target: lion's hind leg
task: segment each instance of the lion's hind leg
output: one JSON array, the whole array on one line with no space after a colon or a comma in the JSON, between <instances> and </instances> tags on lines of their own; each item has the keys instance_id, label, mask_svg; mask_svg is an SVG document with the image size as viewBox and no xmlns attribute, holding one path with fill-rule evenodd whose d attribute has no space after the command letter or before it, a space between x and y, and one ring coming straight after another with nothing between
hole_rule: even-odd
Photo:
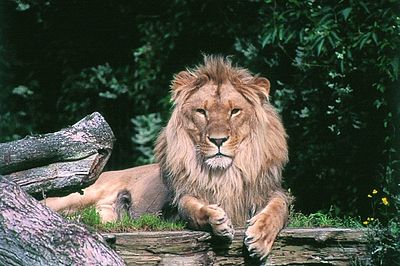
<instances>
[{"instance_id":1,"label":"lion's hind leg","mask_svg":"<svg viewBox=\"0 0 400 266\"><path fill-rule=\"evenodd\" d=\"M71 214L79 210L89 206L93 204L95 202L91 200L91 198L84 194L85 193L81 194L77 192L68 195L64 197L53 197L47 198L41 201L42 203L50 208L54 211L59 212L66 214Z\"/></svg>"},{"instance_id":2,"label":"lion's hind leg","mask_svg":"<svg viewBox=\"0 0 400 266\"><path fill-rule=\"evenodd\" d=\"M129 215L131 200L129 191L125 193L120 192L117 197L117 201L115 201L115 197L109 197L98 199L90 195L90 191L87 191L82 194L76 192L64 197L52 197L44 199L42 203L50 208L54 211L65 214L72 214L79 210L83 209L90 206L95 206L96 210L100 217L101 223L113 222L122 217L124 213L128 212Z\"/></svg>"},{"instance_id":3,"label":"lion's hind leg","mask_svg":"<svg viewBox=\"0 0 400 266\"><path fill-rule=\"evenodd\" d=\"M95 183L79 192L72 193L66 196L62 197L52 197L46 198L40 202L50 208L54 211L65 214L72 214L79 210L92 206L103 196L101 192L97 187Z\"/></svg>"}]
</instances>

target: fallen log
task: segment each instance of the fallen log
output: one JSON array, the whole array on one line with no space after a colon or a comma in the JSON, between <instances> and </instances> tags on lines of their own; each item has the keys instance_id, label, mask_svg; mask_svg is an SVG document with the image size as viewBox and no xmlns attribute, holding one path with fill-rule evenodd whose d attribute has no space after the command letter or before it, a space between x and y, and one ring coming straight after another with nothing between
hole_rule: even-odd
<instances>
[{"instance_id":1,"label":"fallen log","mask_svg":"<svg viewBox=\"0 0 400 266\"><path fill-rule=\"evenodd\" d=\"M108 241L112 242L118 252L125 260L128 265L250 265L260 265L260 261L250 258L243 244L244 230L238 230L233 241L230 245L224 245L211 239L209 234L204 232L188 231L153 232L139 232L106 234ZM362 263L356 265L364 265L371 261L367 249L367 231L362 229L330 228L289 228L281 231L275 243L271 252L264 265L349 265L353 263Z\"/></svg>"},{"instance_id":2,"label":"fallen log","mask_svg":"<svg viewBox=\"0 0 400 266\"><path fill-rule=\"evenodd\" d=\"M72 126L57 132L43 135L25 137L24 139L0 144L0 174L15 182L32 195L39 199L43 192L48 196L58 195L59 196L78 191L82 188L92 184L97 178L103 169L111 153L115 139L112 130L102 116L96 112L84 118Z\"/></svg>"},{"instance_id":3,"label":"fallen log","mask_svg":"<svg viewBox=\"0 0 400 266\"><path fill-rule=\"evenodd\" d=\"M81 225L67 221L57 214L38 202L21 189L18 185L0 176L0 265L111 265L126 265L121 257L107 245L102 236L96 233L91 233Z\"/></svg>"}]
</instances>

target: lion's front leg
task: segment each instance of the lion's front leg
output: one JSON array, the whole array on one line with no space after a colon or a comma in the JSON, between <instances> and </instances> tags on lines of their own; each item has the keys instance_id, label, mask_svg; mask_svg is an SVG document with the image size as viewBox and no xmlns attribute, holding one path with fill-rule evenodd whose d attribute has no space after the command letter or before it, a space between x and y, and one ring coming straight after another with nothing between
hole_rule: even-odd
<instances>
[{"instance_id":1,"label":"lion's front leg","mask_svg":"<svg viewBox=\"0 0 400 266\"><path fill-rule=\"evenodd\" d=\"M182 218L187 221L189 226L193 229L203 230L207 230L211 229L212 233L216 236L224 238L230 241L234 238L234 230L231 221L224 210L216 204L207 205L196 198L191 196L183 196L179 202L179 213Z\"/></svg>"},{"instance_id":2,"label":"lion's front leg","mask_svg":"<svg viewBox=\"0 0 400 266\"><path fill-rule=\"evenodd\" d=\"M246 230L244 243L245 243L251 256L258 257L262 260L268 256L276 237L280 231L286 224L288 216L288 200L285 194L278 193L272 196L267 206L248 221L248 226Z\"/></svg>"}]
</instances>

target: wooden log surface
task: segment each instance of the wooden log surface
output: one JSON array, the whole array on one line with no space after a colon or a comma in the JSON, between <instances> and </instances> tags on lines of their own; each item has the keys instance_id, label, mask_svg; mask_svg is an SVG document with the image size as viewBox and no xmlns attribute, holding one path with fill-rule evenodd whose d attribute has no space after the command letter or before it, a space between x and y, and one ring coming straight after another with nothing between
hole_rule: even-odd
<instances>
[{"instance_id":1,"label":"wooden log surface","mask_svg":"<svg viewBox=\"0 0 400 266\"><path fill-rule=\"evenodd\" d=\"M123 257L128 265L262 265L259 261L249 257L243 244L244 230L237 230L233 243L227 245L211 239L209 234L204 232L188 231L156 232L141 232L106 234L108 241L113 242L117 252ZM282 230L273 247L272 251L264 265L348 265L356 261L364 263L368 262L366 230L360 229L330 228L321 228L293 229L289 228Z\"/></svg>"},{"instance_id":2,"label":"wooden log surface","mask_svg":"<svg viewBox=\"0 0 400 266\"><path fill-rule=\"evenodd\" d=\"M99 113L95 112L81 120L72 126L56 132L42 135L28 136L23 139L15 141L0 144L0 175L9 174L15 172L45 165L56 162L71 161L82 159L97 153L110 153L115 138L111 129L104 119Z\"/></svg>"},{"instance_id":3,"label":"wooden log surface","mask_svg":"<svg viewBox=\"0 0 400 266\"><path fill-rule=\"evenodd\" d=\"M60 196L75 192L93 183L97 178L103 169L111 153L113 145L115 139L112 130L102 116L98 113L94 113L84 118L72 126L57 132L43 135L33 136L29 136L21 140L0 144L0 174L4 174L6 178L15 182L29 193L37 198L41 198L42 192L49 196Z\"/></svg>"},{"instance_id":4,"label":"wooden log surface","mask_svg":"<svg viewBox=\"0 0 400 266\"><path fill-rule=\"evenodd\" d=\"M126 265L121 257L113 250L109 246L104 240L102 236L96 233L91 233L84 227L75 223L69 222L64 219L58 214L41 204L31 197L16 184L0 176L0 265L28 265L26 266L38 265Z\"/></svg>"}]
</instances>

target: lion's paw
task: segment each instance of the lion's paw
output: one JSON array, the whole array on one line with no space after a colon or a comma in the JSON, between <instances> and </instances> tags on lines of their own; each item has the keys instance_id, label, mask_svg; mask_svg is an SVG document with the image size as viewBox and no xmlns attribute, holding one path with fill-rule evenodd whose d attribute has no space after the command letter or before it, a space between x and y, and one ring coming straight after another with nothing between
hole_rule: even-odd
<instances>
[{"instance_id":1,"label":"lion's paw","mask_svg":"<svg viewBox=\"0 0 400 266\"><path fill-rule=\"evenodd\" d=\"M270 252L275 239L281 228L279 221L275 217L271 216L266 213L260 213L248 221L248 226L245 233L245 237L244 242L249 252L251 257L257 257L261 260L263 260L267 257Z\"/></svg>"},{"instance_id":2,"label":"lion's paw","mask_svg":"<svg viewBox=\"0 0 400 266\"><path fill-rule=\"evenodd\" d=\"M213 234L216 236L227 239L232 242L234 235L234 230L231 221L228 217L225 211L217 205L215 204L211 204L213 205L208 205L203 207L205 212L207 213L208 218L208 222L210 225L212 229Z\"/></svg>"}]
</instances>

